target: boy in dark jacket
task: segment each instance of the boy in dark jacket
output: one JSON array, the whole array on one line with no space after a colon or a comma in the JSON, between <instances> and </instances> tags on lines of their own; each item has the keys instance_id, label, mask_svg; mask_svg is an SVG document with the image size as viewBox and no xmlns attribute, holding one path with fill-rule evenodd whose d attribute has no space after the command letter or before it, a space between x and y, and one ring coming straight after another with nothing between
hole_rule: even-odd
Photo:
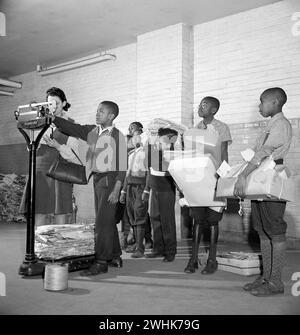
<instances>
[{"instance_id":1,"label":"boy in dark jacket","mask_svg":"<svg viewBox=\"0 0 300 335\"><path fill-rule=\"evenodd\" d=\"M164 159L163 154L165 150L172 150L179 134L175 130L168 128L161 128L158 130L159 146L157 149L150 146L149 161L149 173L147 177L147 183L143 195L143 199L147 202L150 193L149 209L150 219L153 231L153 249L152 253L146 255L147 258L164 257L163 262L170 262L174 261L177 249L175 215L175 185L173 180L168 171L168 167L169 163Z\"/></svg>"}]
</instances>

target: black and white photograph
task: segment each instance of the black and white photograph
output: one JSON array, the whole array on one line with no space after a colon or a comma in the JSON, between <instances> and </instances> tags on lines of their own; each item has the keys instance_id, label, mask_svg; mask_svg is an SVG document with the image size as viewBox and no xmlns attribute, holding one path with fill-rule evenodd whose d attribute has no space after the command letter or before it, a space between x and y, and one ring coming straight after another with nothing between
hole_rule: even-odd
<instances>
[{"instance_id":1,"label":"black and white photograph","mask_svg":"<svg viewBox=\"0 0 300 335\"><path fill-rule=\"evenodd\" d=\"M41 317L55 332L50 316L93 317L89 319L60 320L69 330L84 329L89 333L143 334L150 332L196 332L234 326L232 316L300 315L300 0L294 0L42 0L0 0L0 316ZM26 319L9 319L11 326L25 327ZM247 319L239 329L254 328L255 324Z\"/></svg>"}]
</instances>

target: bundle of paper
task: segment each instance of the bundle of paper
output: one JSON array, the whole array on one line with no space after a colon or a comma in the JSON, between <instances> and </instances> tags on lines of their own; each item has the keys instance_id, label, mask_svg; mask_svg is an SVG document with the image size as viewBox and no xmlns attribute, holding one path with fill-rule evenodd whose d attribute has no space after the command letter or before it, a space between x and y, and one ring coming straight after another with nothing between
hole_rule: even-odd
<instances>
[{"instance_id":1,"label":"bundle of paper","mask_svg":"<svg viewBox=\"0 0 300 335\"><path fill-rule=\"evenodd\" d=\"M180 134L184 133L188 128L184 125L176 123L170 120L162 118L155 118L148 124L146 130L147 130L152 133L157 133L158 129L161 128L170 128L175 130Z\"/></svg>"},{"instance_id":2,"label":"bundle of paper","mask_svg":"<svg viewBox=\"0 0 300 335\"><path fill-rule=\"evenodd\" d=\"M261 270L261 255L258 253L233 252L225 252L217 255L218 267L221 270L239 274L247 276L251 275L260 274Z\"/></svg>"},{"instance_id":3,"label":"bundle of paper","mask_svg":"<svg viewBox=\"0 0 300 335\"><path fill-rule=\"evenodd\" d=\"M68 224L66 225L49 225L37 227L35 234L35 250L37 257L41 259L52 260L63 259L61 258L70 257L92 255L95 253L94 248L95 244L94 235L94 224Z\"/></svg>"},{"instance_id":4,"label":"bundle of paper","mask_svg":"<svg viewBox=\"0 0 300 335\"><path fill-rule=\"evenodd\" d=\"M26 221L24 216L19 214L19 209L26 181L26 176L13 174L0 174L0 221L11 222L24 222Z\"/></svg>"},{"instance_id":5,"label":"bundle of paper","mask_svg":"<svg viewBox=\"0 0 300 335\"><path fill-rule=\"evenodd\" d=\"M141 140L143 145L148 144L154 145L158 144L158 130L161 128L169 128L177 131L178 132L178 136L176 141L174 144L174 148L179 150L183 149L182 134L188 129L185 125L179 124L169 120L161 118L155 118L150 122L144 130L144 131L141 135Z\"/></svg>"},{"instance_id":6,"label":"bundle of paper","mask_svg":"<svg viewBox=\"0 0 300 335\"><path fill-rule=\"evenodd\" d=\"M246 180L245 198L255 200L262 200L266 199L271 200L277 200L294 201L294 185L292 178L288 178L286 171L284 167L276 166L275 162L272 159L268 158L263 161L261 165L248 176ZM247 164L247 162L228 168L225 163L221 165L217 172L220 176L217 186L216 196L219 198L230 198L234 197L234 188L239 174L243 171Z\"/></svg>"},{"instance_id":7,"label":"bundle of paper","mask_svg":"<svg viewBox=\"0 0 300 335\"><path fill-rule=\"evenodd\" d=\"M182 155L178 158L171 161L168 170L178 186L183 193L188 206L194 207L195 206L203 206L214 207L225 206L226 202L215 199L216 180L217 182L216 173L216 168L210 155L206 155L201 157L189 157L190 151L187 156Z\"/></svg>"}]
</instances>

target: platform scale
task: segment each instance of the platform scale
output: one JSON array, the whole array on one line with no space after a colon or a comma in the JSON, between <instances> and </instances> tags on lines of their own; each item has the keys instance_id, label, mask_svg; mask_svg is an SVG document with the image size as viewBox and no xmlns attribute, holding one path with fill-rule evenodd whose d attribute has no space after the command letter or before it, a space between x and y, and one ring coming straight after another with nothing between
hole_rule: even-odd
<instances>
[{"instance_id":1,"label":"platform scale","mask_svg":"<svg viewBox=\"0 0 300 335\"><path fill-rule=\"evenodd\" d=\"M26 251L24 260L19 269L19 275L24 276L36 276L43 275L45 266L49 262L63 262L69 264L69 271L75 271L89 267L94 260L94 256L92 255L75 257L73 256L57 260L46 259L38 259L35 253L35 196L36 174L36 152L42 137L50 126L51 122L50 109L51 103L44 102L42 103L34 103L27 105L19 106L17 111L14 112L17 123L17 127L21 134L24 136L29 153L29 172L28 177L26 219L27 224L26 235ZM39 131L39 132L35 139L35 131ZM25 131L29 131L29 134Z\"/></svg>"}]
</instances>

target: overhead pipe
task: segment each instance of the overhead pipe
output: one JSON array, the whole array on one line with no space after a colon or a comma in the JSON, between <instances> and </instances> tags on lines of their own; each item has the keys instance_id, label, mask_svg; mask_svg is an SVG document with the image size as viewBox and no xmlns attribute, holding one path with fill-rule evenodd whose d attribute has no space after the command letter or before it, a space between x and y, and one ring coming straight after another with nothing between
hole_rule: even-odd
<instances>
[{"instance_id":1,"label":"overhead pipe","mask_svg":"<svg viewBox=\"0 0 300 335\"><path fill-rule=\"evenodd\" d=\"M6 79L0 78L0 85L4 86L9 87L20 89L22 88L22 83L20 82L18 82Z\"/></svg>"}]
</instances>

